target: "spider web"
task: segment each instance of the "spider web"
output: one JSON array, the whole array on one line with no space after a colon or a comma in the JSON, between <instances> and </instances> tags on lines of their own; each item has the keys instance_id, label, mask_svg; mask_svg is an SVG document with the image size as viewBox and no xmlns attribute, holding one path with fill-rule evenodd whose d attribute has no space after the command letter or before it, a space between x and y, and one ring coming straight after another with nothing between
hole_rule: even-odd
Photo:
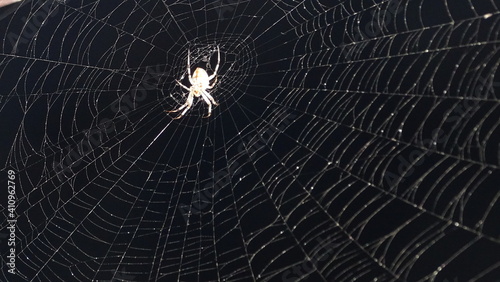
<instances>
[{"instance_id":1,"label":"spider web","mask_svg":"<svg viewBox=\"0 0 500 282\"><path fill-rule=\"evenodd\" d=\"M2 281L424 281L492 281L500 276L500 192L499 51L500 15L498 3L492 0L250 1L237 0L199 1L24 1L1 8L0 96L2 189L1 202L3 214L1 239ZM222 55L215 88L209 91L219 104L206 119L207 105L199 97L184 117L175 120L169 111L183 104L188 94L174 80L187 81L186 60L190 49L191 68L202 67L211 75L217 62L217 45ZM8 272L10 227L7 189L9 170L15 172L15 276Z\"/></svg>"}]
</instances>

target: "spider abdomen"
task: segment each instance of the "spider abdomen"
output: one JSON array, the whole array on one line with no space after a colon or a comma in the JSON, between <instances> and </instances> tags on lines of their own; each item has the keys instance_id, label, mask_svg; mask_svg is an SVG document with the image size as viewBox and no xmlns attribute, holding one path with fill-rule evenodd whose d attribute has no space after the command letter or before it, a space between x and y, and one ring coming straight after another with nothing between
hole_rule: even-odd
<instances>
[{"instance_id":1,"label":"spider abdomen","mask_svg":"<svg viewBox=\"0 0 500 282\"><path fill-rule=\"evenodd\" d=\"M193 81L193 85L195 84L200 87L203 88L207 88L210 82L209 81L209 77L207 73L204 69L200 68L196 68L192 76Z\"/></svg>"}]
</instances>

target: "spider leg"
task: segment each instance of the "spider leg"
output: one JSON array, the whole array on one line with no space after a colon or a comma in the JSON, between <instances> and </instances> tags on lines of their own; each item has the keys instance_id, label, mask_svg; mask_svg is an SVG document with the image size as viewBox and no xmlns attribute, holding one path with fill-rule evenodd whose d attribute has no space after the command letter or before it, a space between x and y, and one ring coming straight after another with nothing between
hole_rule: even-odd
<instances>
[{"instance_id":1,"label":"spider leg","mask_svg":"<svg viewBox=\"0 0 500 282\"><path fill-rule=\"evenodd\" d=\"M187 109L183 109L185 110L178 116L173 119L179 119L181 117L190 109L191 105L190 105L185 108Z\"/></svg>"},{"instance_id":2,"label":"spider leg","mask_svg":"<svg viewBox=\"0 0 500 282\"><path fill-rule=\"evenodd\" d=\"M208 106L208 114L203 118L208 118L211 114L212 108L212 104L208 97L210 96L208 95L207 97L207 93L204 91L202 91L202 95L201 96L207 104ZM211 96L210 97L211 99ZM212 99L213 101L213 98Z\"/></svg>"},{"instance_id":3,"label":"spider leg","mask_svg":"<svg viewBox=\"0 0 500 282\"><path fill-rule=\"evenodd\" d=\"M176 80L177 83L181 86L187 90L191 91L190 90L190 88L182 84L180 81Z\"/></svg>"},{"instance_id":4,"label":"spider leg","mask_svg":"<svg viewBox=\"0 0 500 282\"><path fill-rule=\"evenodd\" d=\"M191 74L190 63L190 49L188 49L188 55L187 64L187 68L189 76L189 78L191 78Z\"/></svg>"},{"instance_id":5,"label":"spider leg","mask_svg":"<svg viewBox=\"0 0 500 282\"><path fill-rule=\"evenodd\" d=\"M181 108L186 107L182 113L176 117L172 119L178 119L183 116L184 116L185 113L191 108L193 100L193 96L191 95L190 95L187 100L185 105L180 108L177 110L183 109Z\"/></svg>"},{"instance_id":6,"label":"spider leg","mask_svg":"<svg viewBox=\"0 0 500 282\"><path fill-rule=\"evenodd\" d=\"M220 51L219 46L217 46L218 56L218 61L213 74L209 76L209 80L214 79L212 78L216 77L218 70L220 62Z\"/></svg>"},{"instance_id":7,"label":"spider leg","mask_svg":"<svg viewBox=\"0 0 500 282\"><path fill-rule=\"evenodd\" d=\"M218 105L219 105L214 99L209 92L208 92L204 90L202 92L202 96L206 97L207 98L212 102L210 103L217 106Z\"/></svg>"},{"instance_id":8,"label":"spider leg","mask_svg":"<svg viewBox=\"0 0 500 282\"><path fill-rule=\"evenodd\" d=\"M188 79L191 85L195 84L194 83L192 77L192 75L190 65L190 49L188 49L188 53L187 66L188 75Z\"/></svg>"},{"instance_id":9,"label":"spider leg","mask_svg":"<svg viewBox=\"0 0 500 282\"><path fill-rule=\"evenodd\" d=\"M188 105L187 104L186 102L185 104L184 104L180 107L174 110L165 110L165 112L177 112L181 110Z\"/></svg>"},{"instance_id":10,"label":"spider leg","mask_svg":"<svg viewBox=\"0 0 500 282\"><path fill-rule=\"evenodd\" d=\"M181 117L191 108L193 101L193 94L190 93L186 101L182 106L177 109L169 111L164 111L167 112L177 112L183 109L185 110L181 113L181 114L174 118L172 119L177 119Z\"/></svg>"}]
</instances>

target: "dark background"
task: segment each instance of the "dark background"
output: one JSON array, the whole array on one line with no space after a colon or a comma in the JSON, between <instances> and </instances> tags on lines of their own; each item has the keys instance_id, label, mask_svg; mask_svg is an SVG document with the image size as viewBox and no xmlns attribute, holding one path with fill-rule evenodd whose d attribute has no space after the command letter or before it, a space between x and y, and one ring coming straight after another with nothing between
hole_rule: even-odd
<instances>
[{"instance_id":1,"label":"dark background","mask_svg":"<svg viewBox=\"0 0 500 282\"><path fill-rule=\"evenodd\" d=\"M362 1L87 1L43 2L29 1L1 8L0 90L2 193L2 211L6 215L7 169L16 171L17 221L16 238L16 277L7 273L6 221L2 221L2 281L295 281L494 281L500 276L499 175L500 153L499 66L500 11L493 1L428 1L424 0ZM212 73L217 63L216 46L222 54L216 87L209 91L219 104L206 119L207 105L197 97L192 108L180 119L165 111L176 109L185 101L187 92L175 83L177 78L187 85L186 59L191 50L191 69L201 67ZM65 172L55 169L59 163Z\"/></svg>"}]
</instances>

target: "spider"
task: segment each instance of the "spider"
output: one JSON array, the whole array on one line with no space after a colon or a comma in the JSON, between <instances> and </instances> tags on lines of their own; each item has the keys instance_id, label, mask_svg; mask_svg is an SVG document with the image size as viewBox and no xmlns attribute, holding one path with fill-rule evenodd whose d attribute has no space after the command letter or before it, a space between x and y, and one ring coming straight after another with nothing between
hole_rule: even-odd
<instances>
[{"instance_id":1,"label":"spider","mask_svg":"<svg viewBox=\"0 0 500 282\"><path fill-rule=\"evenodd\" d=\"M210 117L212 109L212 105L218 106L218 104L210 94L207 90L212 89L215 85L217 81L217 72L219 67L220 59L220 51L217 45L218 61L213 74L209 76L206 71L202 68L196 68L192 76L191 74L190 63L190 50L188 50L187 67L189 81L191 85L190 87L184 86L179 80L175 80L180 86L189 91L188 96L186 102L182 106L177 109L165 112L177 112L183 109L182 113L173 119L177 119L181 117L191 108L193 101L194 97L201 97L208 105L208 114L204 118ZM215 77L215 81L210 86L210 81Z\"/></svg>"}]
</instances>

